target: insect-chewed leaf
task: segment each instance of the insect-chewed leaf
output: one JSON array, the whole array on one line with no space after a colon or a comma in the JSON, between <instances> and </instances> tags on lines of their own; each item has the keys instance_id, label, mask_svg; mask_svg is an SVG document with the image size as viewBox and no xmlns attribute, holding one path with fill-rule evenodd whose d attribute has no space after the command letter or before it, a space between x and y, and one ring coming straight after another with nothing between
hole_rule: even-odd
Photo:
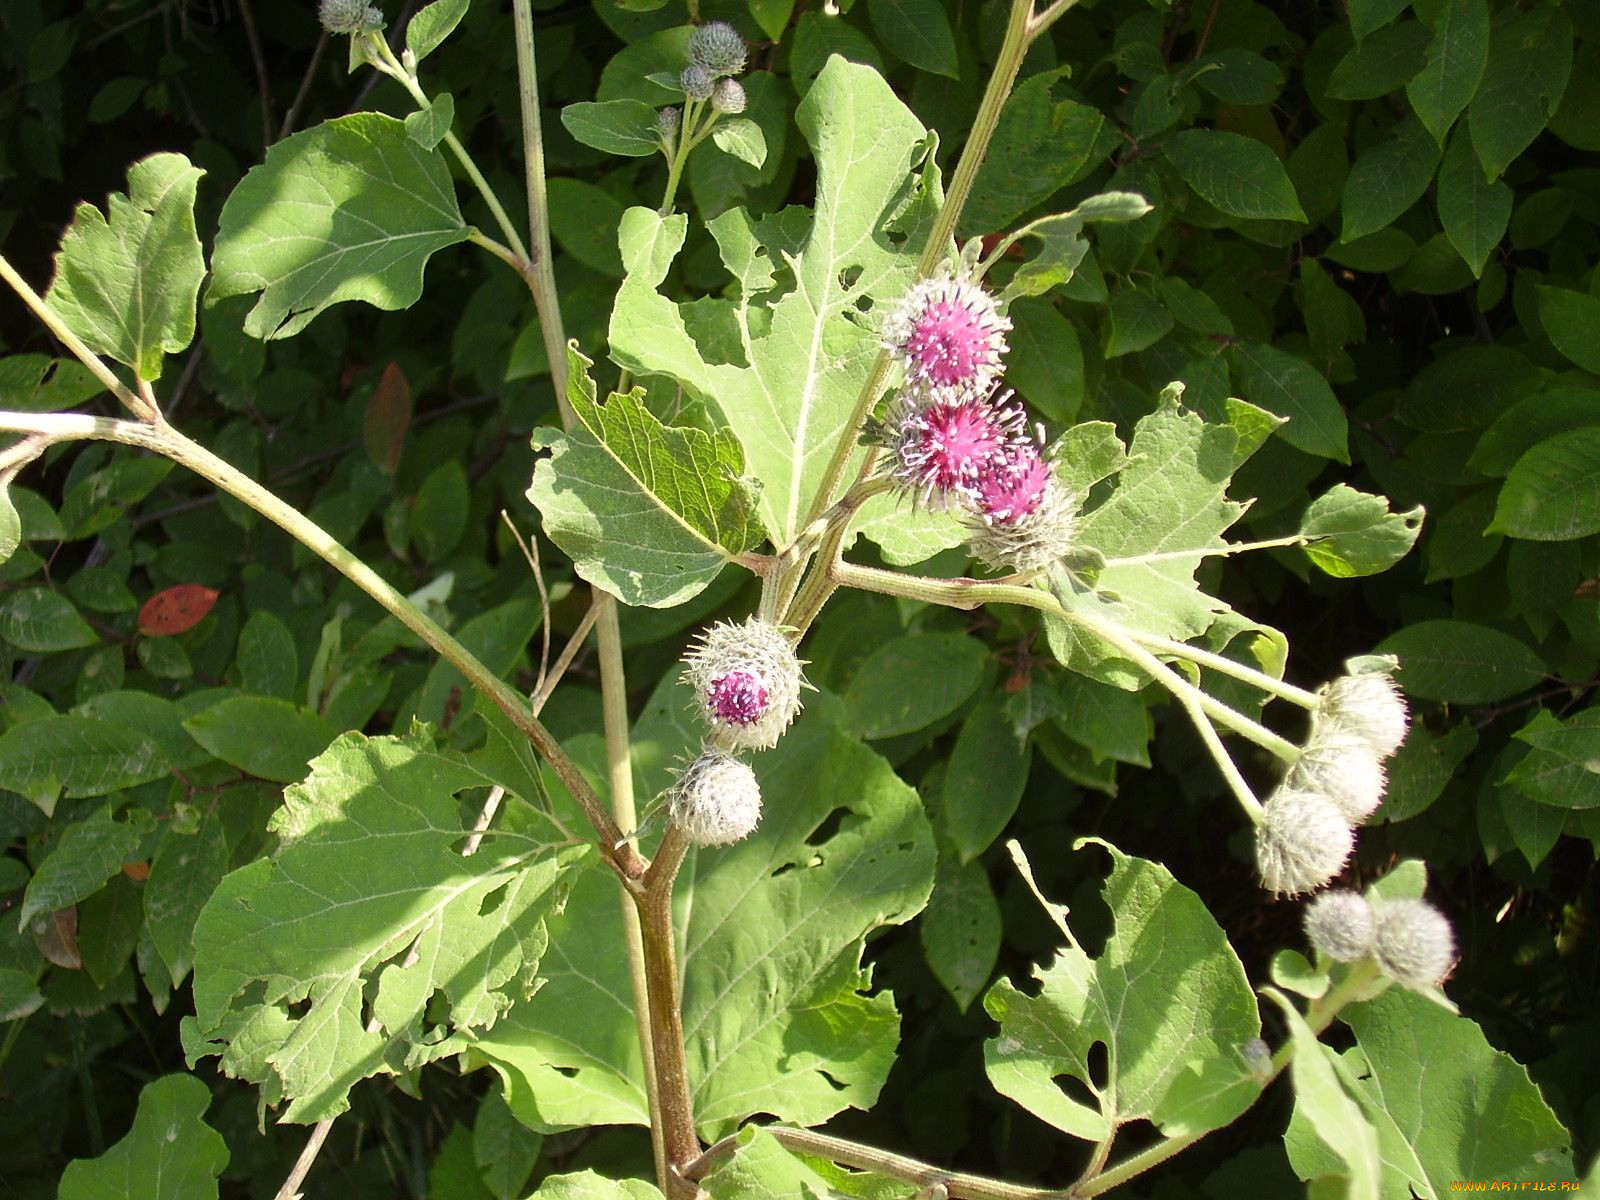
<instances>
[{"instance_id":1,"label":"insect-chewed leaf","mask_svg":"<svg viewBox=\"0 0 1600 1200\"><path fill-rule=\"evenodd\" d=\"M867 994L872 975L860 962L865 939L874 929L907 921L924 906L932 887L936 850L916 792L898 779L889 764L847 733L842 708L832 697L816 696L776 748L753 761L764 794L762 823L750 838L726 849L697 851L678 883L676 900L682 950L683 1018L696 1120L703 1132L715 1137L754 1112L813 1126L845 1108L870 1106L894 1060L900 1020L888 993ZM622 936L614 878L601 870L582 871L564 915L551 922L551 947L540 970L550 981L474 1046L505 1076L512 1108L524 1122L541 1129L598 1123L646 1123L648 1119L625 958L612 950ZM701 736L687 727L681 685L669 674L635 729L634 744L652 786L668 782L665 766Z\"/></svg>"},{"instance_id":2,"label":"insect-chewed leaf","mask_svg":"<svg viewBox=\"0 0 1600 1200\"><path fill-rule=\"evenodd\" d=\"M816 207L808 229L803 210L791 208L758 220L742 209L731 209L708 223L725 265L738 284L733 300L697 300L696 308L738 330L743 362L703 348L685 322L685 309L657 292L686 237L686 220L635 207L625 214L620 237L626 274L610 325L611 355L638 375L664 375L715 406L744 447L754 474L764 482L759 514L776 543L787 543L802 523L878 351L877 336L855 317L857 309L893 299L908 286L934 210L931 164L922 171L927 132L874 70L833 57L800 103L795 120L812 148L817 167Z\"/></svg>"},{"instance_id":3,"label":"insect-chewed leaf","mask_svg":"<svg viewBox=\"0 0 1600 1200\"><path fill-rule=\"evenodd\" d=\"M1237 1052L1260 1032L1259 1014L1242 965L1200 897L1182 886L1159 864L1126 856L1096 839L1084 840L1109 850L1114 864L1103 890L1115 927L1099 959L1091 959L1075 941L1034 974L1042 988L1031 996L1003 980L987 993L985 1008L1001 1025L1000 1035L985 1044L985 1062L994 1087L1051 1125L1080 1138L1097 1141L1128 1121L1150 1119L1168 1136L1214 1128L1236 1118L1261 1090ZM1054 1081L1063 1074L1077 1078L1094 1098L1093 1105L1072 1097Z\"/></svg>"},{"instance_id":4,"label":"insect-chewed leaf","mask_svg":"<svg viewBox=\"0 0 1600 1200\"><path fill-rule=\"evenodd\" d=\"M537 985L535 973L546 944L545 919L562 905L567 883L563 869L584 856L587 848L541 841L519 831L498 832L468 858L459 853L466 834L456 793L489 782L461 761L434 749L425 735L372 739L351 732L316 759L306 782L290 788L271 826L281 841L276 853L228 874L206 905L194 929L195 1015L183 1022L184 1045L191 1060L219 1053L224 1072L262 1084L268 1102L289 1101L284 1120L309 1123L345 1111L351 1086L367 1076L407 1071L460 1050Z\"/></svg>"}]
</instances>

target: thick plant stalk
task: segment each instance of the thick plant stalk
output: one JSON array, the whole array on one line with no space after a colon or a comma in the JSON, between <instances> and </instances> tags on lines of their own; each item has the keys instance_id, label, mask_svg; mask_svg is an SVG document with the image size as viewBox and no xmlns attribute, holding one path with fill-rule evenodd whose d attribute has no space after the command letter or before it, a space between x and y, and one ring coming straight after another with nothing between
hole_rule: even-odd
<instances>
[{"instance_id":1,"label":"thick plant stalk","mask_svg":"<svg viewBox=\"0 0 1600 1200\"><path fill-rule=\"evenodd\" d=\"M530 711L524 698L487 668L460 643L360 559L304 514L210 451L162 422L137 422L75 414L39 414L0 412L0 431L43 434L52 440L107 440L156 452L198 473L292 535L353 582L456 668L527 736L585 812L600 842L600 851L620 874L635 879L643 874L645 863L621 837L621 832L572 759Z\"/></svg>"}]
</instances>

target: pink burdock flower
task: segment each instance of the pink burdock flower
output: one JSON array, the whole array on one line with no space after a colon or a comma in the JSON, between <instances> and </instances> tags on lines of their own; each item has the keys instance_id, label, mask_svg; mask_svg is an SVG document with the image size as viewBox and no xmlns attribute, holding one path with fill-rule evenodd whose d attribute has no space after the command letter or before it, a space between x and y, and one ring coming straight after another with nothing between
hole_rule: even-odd
<instances>
[{"instance_id":1,"label":"pink burdock flower","mask_svg":"<svg viewBox=\"0 0 1600 1200\"><path fill-rule=\"evenodd\" d=\"M769 692L759 676L748 670L733 670L712 680L706 692L706 706L718 722L728 725L747 726L754 724L768 710Z\"/></svg>"},{"instance_id":2,"label":"pink burdock flower","mask_svg":"<svg viewBox=\"0 0 1600 1200\"><path fill-rule=\"evenodd\" d=\"M995 570L1033 571L1058 560L1070 551L1076 526L1077 500L1055 479L1050 460L1028 441L1013 446L1004 459L983 476L972 498L969 546L979 559Z\"/></svg>"},{"instance_id":3,"label":"pink burdock flower","mask_svg":"<svg viewBox=\"0 0 1600 1200\"><path fill-rule=\"evenodd\" d=\"M754 617L742 623L719 622L706 630L685 658L685 678L695 695L696 707L709 727L713 742L727 749L770 749L800 710L800 690L804 685L799 661L786 635L775 625Z\"/></svg>"},{"instance_id":4,"label":"pink burdock flower","mask_svg":"<svg viewBox=\"0 0 1600 1200\"><path fill-rule=\"evenodd\" d=\"M929 397L921 388L908 388L896 399L878 434L891 456L890 473L896 484L930 507L943 507L953 493L963 497L974 496L989 473L1009 460L1022 438L1025 416L1020 408L1010 402L1010 392L995 402L973 394L957 398Z\"/></svg>"},{"instance_id":5,"label":"pink burdock flower","mask_svg":"<svg viewBox=\"0 0 1600 1200\"><path fill-rule=\"evenodd\" d=\"M891 311L884 328L884 345L903 363L909 379L940 389L960 389L975 392L986 392L1001 372L1001 361L1007 350L1005 335L1012 325L1002 314L994 297L964 275L943 274L918 282Z\"/></svg>"}]
</instances>

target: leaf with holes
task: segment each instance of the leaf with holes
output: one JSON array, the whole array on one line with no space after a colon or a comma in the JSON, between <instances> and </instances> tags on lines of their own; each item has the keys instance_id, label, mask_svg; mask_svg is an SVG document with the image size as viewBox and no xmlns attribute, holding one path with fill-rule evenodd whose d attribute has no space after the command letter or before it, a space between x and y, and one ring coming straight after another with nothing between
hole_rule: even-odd
<instances>
[{"instance_id":1,"label":"leaf with holes","mask_svg":"<svg viewBox=\"0 0 1600 1200\"><path fill-rule=\"evenodd\" d=\"M466 835L458 793L490 782L458 759L434 749L425 735L369 739L355 732L342 737L314 762L308 780L288 789L270 827L279 839L277 851L227 875L203 909L194 931L194 1016L183 1021L183 1040L189 1061L220 1054L223 1073L261 1084L269 1102L289 1101L283 1120L311 1123L345 1111L350 1088L366 1076L403 1073L462 1050L539 985L535 973L546 944L545 920L563 903L566 868L584 857L588 848L566 845L556 829L502 828L469 858L460 853Z\"/></svg>"},{"instance_id":2,"label":"leaf with holes","mask_svg":"<svg viewBox=\"0 0 1600 1200\"><path fill-rule=\"evenodd\" d=\"M777 747L752 761L763 790L763 821L750 839L729 848L695 852L680 877L674 902L682 948L683 1018L696 1122L708 1137L719 1136L751 1113L769 1113L785 1121L814 1126L846 1107L870 1107L894 1060L900 1022L891 995L871 988L871 971L860 963L865 938L875 930L907 921L923 907L933 883L934 841L915 792L852 735L838 702L819 695ZM648 1123L625 957L613 951L622 938L615 879L603 870L583 871L564 914L551 923L551 947L540 970L550 983L479 1040L475 1049L502 1073L514 1112L533 1128L545 1130L594 1123ZM681 684L669 674L633 732L644 795L669 783L671 763L699 744L700 733L688 726Z\"/></svg>"},{"instance_id":3,"label":"leaf with holes","mask_svg":"<svg viewBox=\"0 0 1600 1200\"><path fill-rule=\"evenodd\" d=\"M986 995L985 1008L1002 1029L985 1044L985 1063L992 1085L1041 1119L1076 1137L1097 1142L1133 1120L1148 1119L1168 1133L1204 1131L1232 1119L1240 1111L1230 1089L1199 1089L1186 1081L1224 1073L1245 1080L1237 1049L1260 1034L1259 1014L1242 965L1203 902L1158 864L1125 856L1099 839L1081 840L1109 851L1113 867L1102 891L1115 925L1099 958L1090 958L1061 918L1069 943L1047 967L1034 969L1041 990L1031 996L1003 979ZM1071 1095L1055 1081L1063 1074L1077 1081Z\"/></svg>"},{"instance_id":4,"label":"leaf with holes","mask_svg":"<svg viewBox=\"0 0 1600 1200\"><path fill-rule=\"evenodd\" d=\"M801 209L790 208L763 219L733 208L708 223L725 265L737 284L730 299L697 300L697 313L714 316L738 334L732 354L711 352L690 330L684 309L658 292L685 242L688 220L634 207L625 214L620 236L626 274L610 324L611 356L638 376L665 376L714 408L743 445L753 474L765 484L759 500L760 517L775 543L786 544L802 525L878 351L878 336L860 317L862 308L890 303L907 288L934 206L932 167L925 167L925 130L876 72L838 58L830 59L796 111L796 121L812 148L817 164L816 207L808 225Z\"/></svg>"}]
</instances>

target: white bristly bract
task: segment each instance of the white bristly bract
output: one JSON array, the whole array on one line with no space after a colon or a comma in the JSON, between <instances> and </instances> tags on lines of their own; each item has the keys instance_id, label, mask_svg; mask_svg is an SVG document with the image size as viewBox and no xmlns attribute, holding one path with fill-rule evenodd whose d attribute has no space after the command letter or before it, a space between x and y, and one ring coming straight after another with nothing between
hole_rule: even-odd
<instances>
[{"instance_id":1,"label":"white bristly bract","mask_svg":"<svg viewBox=\"0 0 1600 1200\"><path fill-rule=\"evenodd\" d=\"M352 35L361 33L367 30L381 28L383 21L382 11L377 7L363 3L359 0L320 0L318 11L320 23L328 33L338 35Z\"/></svg>"},{"instance_id":2,"label":"white bristly bract","mask_svg":"<svg viewBox=\"0 0 1600 1200\"><path fill-rule=\"evenodd\" d=\"M722 749L707 746L686 768L668 795L669 810L673 821L681 827L691 842L700 847L728 845L743 839L756 829L761 811L760 787L754 772L748 764Z\"/></svg>"},{"instance_id":3,"label":"white bristly bract","mask_svg":"<svg viewBox=\"0 0 1600 1200\"><path fill-rule=\"evenodd\" d=\"M1352 827L1362 824L1382 803L1387 780L1382 763L1368 740L1334 722L1319 724L1289 774L1288 783L1295 788L1320 793L1333 804Z\"/></svg>"},{"instance_id":4,"label":"white bristly bract","mask_svg":"<svg viewBox=\"0 0 1600 1200\"><path fill-rule=\"evenodd\" d=\"M1263 815L1256 831L1256 860L1264 887L1277 894L1296 895L1313 891L1330 882L1342 869L1354 848L1354 834L1337 808L1323 795L1282 786L1265 802Z\"/></svg>"},{"instance_id":5,"label":"white bristly bract","mask_svg":"<svg viewBox=\"0 0 1600 1200\"><path fill-rule=\"evenodd\" d=\"M1397 899L1376 902L1374 906L1375 918L1374 956L1383 972L1398 983L1413 989L1423 989L1438 986L1449 973L1455 962L1455 941L1450 921L1433 905L1419 899Z\"/></svg>"},{"instance_id":6,"label":"white bristly bract","mask_svg":"<svg viewBox=\"0 0 1600 1200\"><path fill-rule=\"evenodd\" d=\"M1403 695L1392 677L1386 671L1344 675L1323 688L1318 716L1319 723L1361 737L1381 760L1390 757L1404 740L1408 726L1407 706Z\"/></svg>"},{"instance_id":7,"label":"white bristly bract","mask_svg":"<svg viewBox=\"0 0 1600 1200\"><path fill-rule=\"evenodd\" d=\"M1355 962L1367 957L1374 951L1375 917L1371 906L1363 896L1353 891L1330 891L1317 896L1307 907L1304 919L1304 927L1308 940L1317 951L1338 962Z\"/></svg>"},{"instance_id":8,"label":"white bristly bract","mask_svg":"<svg viewBox=\"0 0 1600 1200\"><path fill-rule=\"evenodd\" d=\"M714 76L727 76L739 73L745 67L747 48L744 39L730 24L714 20L696 29L690 36L688 50L690 61L708 71Z\"/></svg>"}]
</instances>

